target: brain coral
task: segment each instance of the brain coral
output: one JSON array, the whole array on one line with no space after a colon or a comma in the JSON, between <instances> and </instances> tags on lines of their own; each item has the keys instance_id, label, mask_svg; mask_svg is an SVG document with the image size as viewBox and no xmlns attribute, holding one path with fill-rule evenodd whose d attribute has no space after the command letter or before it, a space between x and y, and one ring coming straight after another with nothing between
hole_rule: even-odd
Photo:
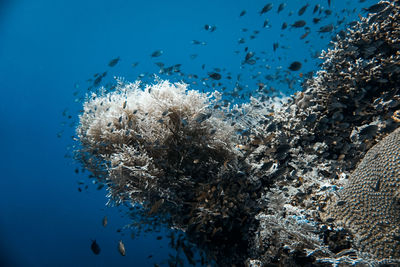
<instances>
[{"instance_id":1,"label":"brain coral","mask_svg":"<svg viewBox=\"0 0 400 267\"><path fill-rule=\"evenodd\" d=\"M343 225L353 232L358 245L362 251L370 253L374 255L380 260L391 258L400 258L400 127L370 149L351 176L348 183L340 193L336 203L328 207L328 217L335 219L335 223Z\"/></svg>"}]
</instances>

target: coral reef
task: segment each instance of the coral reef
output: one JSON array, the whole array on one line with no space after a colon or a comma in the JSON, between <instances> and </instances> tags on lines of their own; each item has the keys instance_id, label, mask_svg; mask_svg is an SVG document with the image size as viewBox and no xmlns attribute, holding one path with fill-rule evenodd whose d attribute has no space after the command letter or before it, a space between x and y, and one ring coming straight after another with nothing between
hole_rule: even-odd
<instances>
[{"instance_id":1,"label":"coral reef","mask_svg":"<svg viewBox=\"0 0 400 267\"><path fill-rule=\"evenodd\" d=\"M356 237L358 245L361 250L374 254L378 258L400 258L400 244L399 239L400 231L399 226L400 216L399 212L400 196L399 186L400 178L400 128L399 128L370 149L350 177L349 181L341 191L337 200L330 204L328 209L327 220L335 219L337 224L341 223L353 232Z\"/></svg>"},{"instance_id":2,"label":"coral reef","mask_svg":"<svg viewBox=\"0 0 400 267\"><path fill-rule=\"evenodd\" d=\"M247 179L245 163L238 160L241 153L235 146L238 142L234 129L230 124L230 120L223 117L225 107L218 105L218 92L209 95L188 89L186 84L171 84L166 81L159 81L152 85L148 85L142 90L139 83L125 83L121 81L115 91L94 93L86 100L77 133L81 146L77 153L77 158L100 180L107 184L111 201L118 204L123 202L140 203L144 209L143 217L154 216L171 227L184 230L193 242L208 249L210 256L224 261L224 257L215 254L232 254L242 258L246 253L236 251L247 247L246 233L247 229L246 223L252 220L247 211L255 205L249 194L251 184ZM239 216L238 220L232 220L233 216ZM245 261L241 258L235 261ZM252 198L259 197L253 194Z\"/></svg>"},{"instance_id":3,"label":"coral reef","mask_svg":"<svg viewBox=\"0 0 400 267\"><path fill-rule=\"evenodd\" d=\"M188 239L202 249L221 266L311 265L330 266L360 264L390 263L399 260L397 229L392 225L398 225L399 219L393 209L398 205L395 187L399 178L398 167L399 132L400 82L400 1L380 1L377 12L372 12L346 32L342 32L329 50L321 55L325 61L317 75L304 83L304 91L280 102L252 98L250 103L232 107L222 104L217 93L206 95L187 89L185 84L172 84L161 81L142 90L138 84L120 83L116 92L94 94L86 101L77 132L81 147L76 157L99 179L107 183L111 199L117 202L141 203L149 216L165 219L169 226L185 230ZM378 210L366 215L366 209L383 207ZM370 234L363 236L368 227L376 227ZM350 217L355 210L360 210L357 218ZM365 191L369 193L357 199L355 193L361 194ZM392 180L383 178L392 171ZM379 155L380 160L374 163L372 158Z\"/></svg>"}]
</instances>

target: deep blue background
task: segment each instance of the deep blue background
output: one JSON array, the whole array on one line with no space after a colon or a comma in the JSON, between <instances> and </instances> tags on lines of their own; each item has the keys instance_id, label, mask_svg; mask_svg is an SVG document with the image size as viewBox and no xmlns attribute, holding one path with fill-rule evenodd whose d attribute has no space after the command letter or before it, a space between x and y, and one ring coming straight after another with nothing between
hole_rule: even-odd
<instances>
[{"instance_id":1,"label":"deep blue background","mask_svg":"<svg viewBox=\"0 0 400 267\"><path fill-rule=\"evenodd\" d=\"M1 92L0 119L0 234L0 265L9 266L150 266L167 258L170 251L166 239L156 240L157 233L151 233L131 239L128 232L116 233L117 229L130 222L128 218L121 218L119 208L104 207L107 201L105 189L97 191L95 186L89 186L88 190L78 191L77 180L88 182L87 174L75 174L76 163L65 155L72 154L66 149L73 144L72 137L80 105L79 96L83 96L89 84L86 80L98 72L108 71L107 80L111 79L113 75L120 76L132 81L141 73L157 73L158 69L153 62L161 61L169 65L180 63L184 73L196 73L203 77L214 67L225 68L233 73L245 73L242 82L250 92L256 88L256 82L249 76L260 71L265 74L266 69L258 64L253 68L248 65L241 69L245 45L265 60L261 65L270 64L272 73L281 66L283 73L294 59L303 62L302 70L293 74L294 78L302 71L318 70L318 61L311 59L310 54L328 47L330 35L316 33L318 27L333 23L345 16L347 21L358 19L362 7L367 7L376 1L369 0L361 4L354 1L332 1L333 14L315 26L311 23L313 6L317 3L327 9L327 1L286 1L287 7L278 15L276 10L281 1L204 0L200 1L187 1L85 0L56 1L52 0L0 0L0 88ZM299 19L304 19L311 28L309 36L303 40L298 39L304 33L304 29L280 29L283 21L290 24ZM90 251L91 239L96 239L103 251L97 256ZM127 254L124 258L117 251L117 241L122 238L125 243ZM260 17L259 12L268 1L274 4L273 10ZM249 40L249 33L242 33L241 28L261 31L254 40ZM297 10L307 2L311 4L302 18L297 15ZM119 56L122 60L113 68L106 66L110 60ZM149 55L159 48L165 52L160 58L154 59ZM217 30L211 33L204 30L204 24L217 25ZM288 86L270 81L278 89L285 93ZM105 228L100 224L104 214L109 217L109 225ZM271 46L274 41L288 49L279 48L275 54ZM208 45L200 46L191 44L192 40L206 41ZM270 28L262 29L265 18L269 19ZM239 45L237 41L241 37L246 37L246 43ZM61 116L66 107L71 119ZM239 19L239 13L245 9L248 13ZM140 62L136 69L131 66L132 62ZM199 84L192 89L205 89L203 85ZM190 54L198 54L197 58L190 59ZM206 64L205 70L200 69L202 64ZM295 89L300 90L299 82ZM152 253L153 259L147 258Z\"/></svg>"}]
</instances>

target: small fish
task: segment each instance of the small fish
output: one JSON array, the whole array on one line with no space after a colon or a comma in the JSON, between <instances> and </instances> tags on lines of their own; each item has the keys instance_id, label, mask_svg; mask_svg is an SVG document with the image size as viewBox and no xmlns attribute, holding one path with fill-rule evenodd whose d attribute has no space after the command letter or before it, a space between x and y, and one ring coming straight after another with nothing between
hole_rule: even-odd
<instances>
[{"instance_id":1,"label":"small fish","mask_svg":"<svg viewBox=\"0 0 400 267\"><path fill-rule=\"evenodd\" d=\"M253 57L254 56L254 52L248 52L245 57L245 61L246 61Z\"/></svg>"},{"instance_id":2,"label":"small fish","mask_svg":"<svg viewBox=\"0 0 400 267\"><path fill-rule=\"evenodd\" d=\"M96 255L100 254L101 249L100 248L96 241L97 240L92 240L91 248L92 252Z\"/></svg>"},{"instance_id":3,"label":"small fish","mask_svg":"<svg viewBox=\"0 0 400 267\"><path fill-rule=\"evenodd\" d=\"M308 31L304 33L300 38L301 40L307 37L310 32L311 31Z\"/></svg>"},{"instance_id":4,"label":"small fish","mask_svg":"<svg viewBox=\"0 0 400 267\"><path fill-rule=\"evenodd\" d=\"M112 59L108 64L108 66L113 67L119 62L120 58L121 57L119 57Z\"/></svg>"},{"instance_id":5,"label":"small fish","mask_svg":"<svg viewBox=\"0 0 400 267\"><path fill-rule=\"evenodd\" d=\"M303 15L309 5L308 2L307 4L300 8L299 12L298 10L298 14L299 16Z\"/></svg>"},{"instance_id":6,"label":"small fish","mask_svg":"<svg viewBox=\"0 0 400 267\"><path fill-rule=\"evenodd\" d=\"M164 67L164 63L160 62L155 62L156 65L160 68Z\"/></svg>"},{"instance_id":7,"label":"small fish","mask_svg":"<svg viewBox=\"0 0 400 267\"><path fill-rule=\"evenodd\" d=\"M287 23L285 22L283 22L281 29L283 30L287 28Z\"/></svg>"},{"instance_id":8,"label":"small fish","mask_svg":"<svg viewBox=\"0 0 400 267\"><path fill-rule=\"evenodd\" d=\"M204 27L204 29L208 31L213 32L216 30L216 26L214 25L210 25L206 24Z\"/></svg>"},{"instance_id":9,"label":"small fish","mask_svg":"<svg viewBox=\"0 0 400 267\"><path fill-rule=\"evenodd\" d=\"M106 227L108 223L107 216L104 216L102 222L103 227Z\"/></svg>"},{"instance_id":10,"label":"small fish","mask_svg":"<svg viewBox=\"0 0 400 267\"><path fill-rule=\"evenodd\" d=\"M319 4L316 4L313 10L313 14L314 14L319 10L320 6Z\"/></svg>"},{"instance_id":11,"label":"small fish","mask_svg":"<svg viewBox=\"0 0 400 267\"><path fill-rule=\"evenodd\" d=\"M164 199L159 199L161 200L156 201L151 208L148 214L149 215L151 215L157 212L160 207L164 202Z\"/></svg>"},{"instance_id":12,"label":"small fish","mask_svg":"<svg viewBox=\"0 0 400 267\"><path fill-rule=\"evenodd\" d=\"M278 47L279 49L279 43L275 42L277 43L273 43L273 47L274 53L277 49Z\"/></svg>"},{"instance_id":13,"label":"small fish","mask_svg":"<svg viewBox=\"0 0 400 267\"><path fill-rule=\"evenodd\" d=\"M269 21L270 20L266 19L263 24L263 28L266 28L268 26L269 22Z\"/></svg>"},{"instance_id":14,"label":"small fish","mask_svg":"<svg viewBox=\"0 0 400 267\"><path fill-rule=\"evenodd\" d=\"M318 23L321 19L322 18L313 18L313 22L314 24Z\"/></svg>"},{"instance_id":15,"label":"small fish","mask_svg":"<svg viewBox=\"0 0 400 267\"><path fill-rule=\"evenodd\" d=\"M285 8L286 4L287 3L281 3L278 8L277 12L278 14Z\"/></svg>"},{"instance_id":16,"label":"small fish","mask_svg":"<svg viewBox=\"0 0 400 267\"><path fill-rule=\"evenodd\" d=\"M163 51L161 50L158 50L154 51L151 55L151 57L158 57L162 55L163 53Z\"/></svg>"},{"instance_id":17,"label":"small fish","mask_svg":"<svg viewBox=\"0 0 400 267\"><path fill-rule=\"evenodd\" d=\"M320 27L319 31L317 32L321 33L325 33L330 32L332 31L334 27L333 28L333 24L331 24L324 26Z\"/></svg>"},{"instance_id":18,"label":"small fish","mask_svg":"<svg viewBox=\"0 0 400 267\"><path fill-rule=\"evenodd\" d=\"M139 63L140 62L135 62L130 65L134 68L139 64Z\"/></svg>"},{"instance_id":19,"label":"small fish","mask_svg":"<svg viewBox=\"0 0 400 267\"><path fill-rule=\"evenodd\" d=\"M215 80L220 80L222 78L221 74L215 72L212 72L208 73L209 77Z\"/></svg>"},{"instance_id":20,"label":"small fish","mask_svg":"<svg viewBox=\"0 0 400 267\"><path fill-rule=\"evenodd\" d=\"M307 23L303 20L300 20L296 21L293 25L292 23L291 27L300 28L305 26L306 24Z\"/></svg>"},{"instance_id":21,"label":"small fish","mask_svg":"<svg viewBox=\"0 0 400 267\"><path fill-rule=\"evenodd\" d=\"M300 62L296 61L295 61L293 62L292 62L288 68L289 68L289 70L293 71L297 71L301 68L302 64Z\"/></svg>"},{"instance_id":22,"label":"small fish","mask_svg":"<svg viewBox=\"0 0 400 267\"><path fill-rule=\"evenodd\" d=\"M118 249L121 255L124 256L126 255L126 252L124 244L121 239L120 241L119 239Z\"/></svg>"},{"instance_id":23,"label":"small fish","mask_svg":"<svg viewBox=\"0 0 400 267\"><path fill-rule=\"evenodd\" d=\"M331 2L331 0L328 0L328 5L330 8Z\"/></svg>"},{"instance_id":24,"label":"small fish","mask_svg":"<svg viewBox=\"0 0 400 267\"><path fill-rule=\"evenodd\" d=\"M245 15L246 14L246 10L242 10L239 16L241 17Z\"/></svg>"},{"instance_id":25,"label":"small fish","mask_svg":"<svg viewBox=\"0 0 400 267\"><path fill-rule=\"evenodd\" d=\"M271 10L273 6L273 4L271 3L267 3L269 4L266 4L260 12L260 16L261 15Z\"/></svg>"}]
</instances>

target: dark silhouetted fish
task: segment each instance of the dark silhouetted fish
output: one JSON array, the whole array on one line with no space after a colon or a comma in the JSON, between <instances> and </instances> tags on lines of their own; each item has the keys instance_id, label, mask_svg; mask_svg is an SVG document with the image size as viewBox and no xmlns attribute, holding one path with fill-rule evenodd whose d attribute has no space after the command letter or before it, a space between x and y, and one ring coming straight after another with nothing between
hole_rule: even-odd
<instances>
[{"instance_id":1,"label":"dark silhouetted fish","mask_svg":"<svg viewBox=\"0 0 400 267\"><path fill-rule=\"evenodd\" d=\"M283 22L281 29L283 30L287 28L287 23L285 22Z\"/></svg>"},{"instance_id":2,"label":"dark silhouetted fish","mask_svg":"<svg viewBox=\"0 0 400 267\"><path fill-rule=\"evenodd\" d=\"M158 50L154 51L151 55L151 57L158 57L162 55L163 53L163 51L161 50Z\"/></svg>"},{"instance_id":3,"label":"dark silhouetted fish","mask_svg":"<svg viewBox=\"0 0 400 267\"><path fill-rule=\"evenodd\" d=\"M277 43L273 43L273 47L274 53L276 51L279 46L279 43L275 42Z\"/></svg>"},{"instance_id":4,"label":"dark silhouetted fish","mask_svg":"<svg viewBox=\"0 0 400 267\"><path fill-rule=\"evenodd\" d=\"M314 24L318 23L321 19L322 18L313 18L313 22Z\"/></svg>"},{"instance_id":5,"label":"dark silhouetted fish","mask_svg":"<svg viewBox=\"0 0 400 267\"><path fill-rule=\"evenodd\" d=\"M308 2L307 4L300 8L299 12L298 10L298 14L299 16L303 15L309 5Z\"/></svg>"},{"instance_id":6,"label":"dark silhouetted fish","mask_svg":"<svg viewBox=\"0 0 400 267\"><path fill-rule=\"evenodd\" d=\"M125 256L126 254L126 252L124 244L122 241L123 240L119 240L118 246L118 250L122 256Z\"/></svg>"},{"instance_id":7,"label":"dark silhouetted fish","mask_svg":"<svg viewBox=\"0 0 400 267\"><path fill-rule=\"evenodd\" d=\"M273 6L273 4L271 3L267 3L269 4L266 4L260 12L260 16L261 15L271 10Z\"/></svg>"},{"instance_id":8,"label":"dark silhouetted fish","mask_svg":"<svg viewBox=\"0 0 400 267\"><path fill-rule=\"evenodd\" d=\"M246 61L253 57L254 56L254 52L248 52L245 57L245 61Z\"/></svg>"},{"instance_id":9,"label":"dark silhouetted fish","mask_svg":"<svg viewBox=\"0 0 400 267\"><path fill-rule=\"evenodd\" d=\"M306 24L307 23L303 20L300 20L296 21L293 25L292 23L291 27L298 28L304 27Z\"/></svg>"},{"instance_id":10,"label":"dark silhouetted fish","mask_svg":"<svg viewBox=\"0 0 400 267\"><path fill-rule=\"evenodd\" d=\"M311 31L306 31L300 38L301 40L307 37L310 32Z\"/></svg>"},{"instance_id":11,"label":"dark silhouetted fish","mask_svg":"<svg viewBox=\"0 0 400 267\"><path fill-rule=\"evenodd\" d=\"M104 216L102 222L103 227L106 227L108 223L107 216Z\"/></svg>"},{"instance_id":12,"label":"dark silhouetted fish","mask_svg":"<svg viewBox=\"0 0 400 267\"><path fill-rule=\"evenodd\" d=\"M100 248L96 241L97 240L92 240L91 249L95 255L101 254L100 253L101 249Z\"/></svg>"},{"instance_id":13,"label":"dark silhouetted fish","mask_svg":"<svg viewBox=\"0 0 400 267\"><path fill-rule=\"evenodd\" d=\"M325 26L319 27L321 28L317 31L320 33L325 33L330 32L332 31L334 27L333 28L333 24L330 24Z\"/></svg>"},{"instance_id":14,"label":"dark silhouetted fish","mask_svg":"<svg viewBox=\"0 0 400 267\"><path fill-rule=\"evenodd\" d=\"M221 74L214 72L210 72L212 73L208 73L209 77L215 80L220 80L222 78Z\"/></svg>"},{"instance_id":15,"label":"dark silhouetted fish","mask_svg":"<svg viewBox=\"0 0 400 267\"><path fill-rule=\"evenodd\" d=\"M313 14L314 14L319 10L320 6L319 4L316 4L313 10Z\"/></svg>"},{"instance_id":16,"label":"dark silhouetted fish","mask_svg":"<svg viewBox=\"0 0 400 267\"><path fill-rule=\"evenodd\" d=\"M281 3L278 7L277 13L279 14L285 7L286 5L286 3Z\"/></svg>"},{"instance_id":17,"label":"dark silhouetted fish","mask_svg":"<svg viewBox=\"0 0 400 267\"><path fill-rule=\"evenodd\" d=\"M241 11L241 12L239 16L241 17L245 15L246 14L246 10L245 10Z\"/></svg>"},{"instance_id":18,"label":"dark silhouetted fish","mask_svg":"<svg viewBox=\"0 0 400 267\"><path fill-rule=\"evenodd\" d=\"M213 32L216 30L216 26L214 25L210 25L206 24L204 27L204 29L208 31Z\"/></svg>"},{"instance_id":19,"label":"dark silhouetted fish","mask_svg":"<svg viewBox=\"0 0 400 267\"><path fill-rule=\"evenodd\" d=\"M269 22L269 21L270 20L266 19L263 24L263 28L266 28L268 26ZM254 38L253 37L253 39L254 39Z\"/></svg>"},{"instance_id":20,"label":"dark silhouetted fish","mask_svg":"<svg viewBox=\"0 0 400 267\"><path fill-rule=\"evenodd\" d=\"M120 58L121 57L119 57L112 59L108 64L108 66L113 67L119 62Z\"/></svg>"},{"instance_id":21,"label":"dark silhouetted fish","mask_svg":"<svg viewBox=\"0 0 400 267\"><path fill-rule=\"evenodd\" d=\"M296 61L295 61L293 62L292 62L288 68L289 68L289 70L293 71L297 71L301 68L302 64L300 62Z\"/></svg>"}]
</instances>

